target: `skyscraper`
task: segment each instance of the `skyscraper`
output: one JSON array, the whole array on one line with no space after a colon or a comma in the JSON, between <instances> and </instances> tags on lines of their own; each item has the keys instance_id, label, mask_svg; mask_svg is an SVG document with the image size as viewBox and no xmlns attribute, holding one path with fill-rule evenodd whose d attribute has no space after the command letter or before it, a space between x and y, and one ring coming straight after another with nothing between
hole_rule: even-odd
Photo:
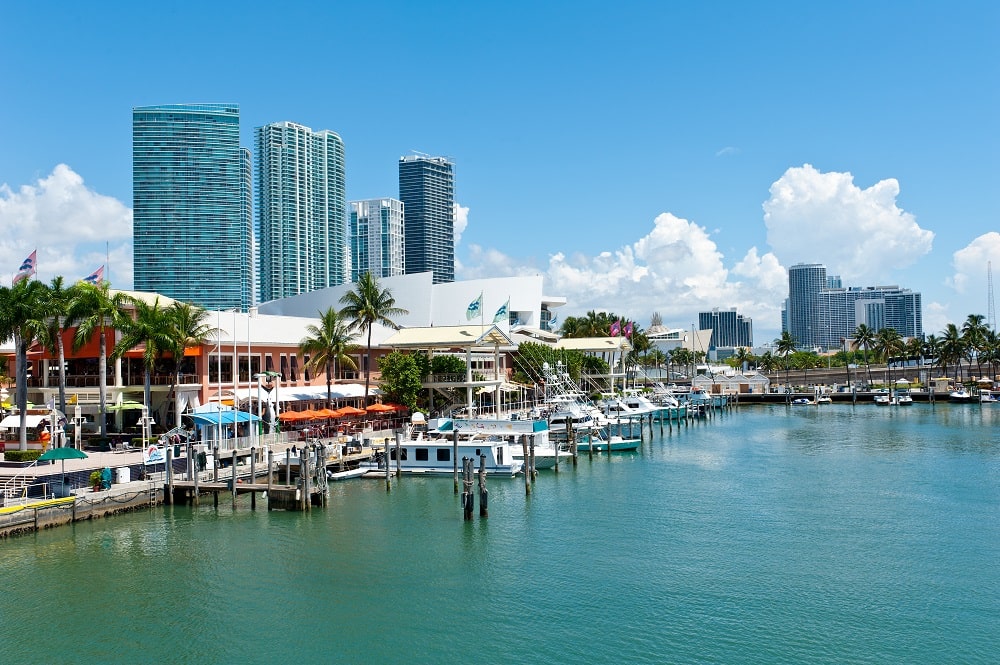
<instances>
[{"instance_id":1,"label":"skyscraper","mask_svg":"<svg viewBox=\"0 0 1000 665\"><path fill-rule=\"evenodd\" d=\"M454 282L454 183L453 164L445 158L420 155L402 156L399 161L399 191L404 207L405 267L407 274L433 271L433 283Z\"/></svg>"},{"instance_id":2,"label":"skyscraper","mask_svg":"<svg viewBox=\"0 0 1000 665\"><path fill-rule=\"evenodd\" d=\"M356 282L364 273L369 272L374 276L381 278L405 274L404 245L404 206L400 200L389 198L351 202L350 226L351 248L351 281Z\"/></svg>"},{"instance_id":3,"label":"skyscraper","mask_svg":"<svg viewBox=\"0 0 1000 665\"><path fill-rule=\"evenodd\" d=\"M260 297L262 301L274 300L345 283L350 278L350 256L346 200L344 147L341 138L334 132L327 130L313 132L310 128L291 122L280 122L259 127L255 129L257 226L259 239L259 267Z\"/></svg>"},{"instance_id":4,"label":"skyscraper","mask_svg":"<svg viewBox=\"0 0 1000 665\"><path fill-rule=\"evenodd\" d=\"M239 107L235 104L181 104L133 108L133 238L134 284L137 290L154 292L210 309L247 309L253 302L252 230L249 151L239 147Z\"/></svg>"},{"instance_id":5,"label":"skyscraper","mask_svg":"<svg viewBox=\"0 0 1000 665\"><path fill-rule=\"evenodd\" d=\"M699 312L699 329L704 330L710 329L713 331L709 348L726 347L753 347L752 321L737 313L736 309L722 310L715 308L711 312Z\"/></svg>"},{"instance_id":6,"label":"skyscraper","mask_svg":"<svg viewBox=\"0 0 1000 665\"><path fill-rule=\"evenodd\" d=\"M788 308L786 313L788 330L795 341L798 348L811 348L819 344L818 306L819 294L827 285L826 267L820 264L797 264L789 268L788 274L789 284Z\"/></svg>"}]
</instances>

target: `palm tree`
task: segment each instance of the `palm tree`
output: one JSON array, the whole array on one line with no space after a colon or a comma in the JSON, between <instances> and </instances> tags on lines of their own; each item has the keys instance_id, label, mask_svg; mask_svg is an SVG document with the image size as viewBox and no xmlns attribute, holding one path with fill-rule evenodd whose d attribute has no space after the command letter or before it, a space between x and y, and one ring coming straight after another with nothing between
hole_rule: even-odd
<instances>
[{"instance_id":1,"label":"palm tree","mask_svg":"<svg viewBox=\"0 0 1000 665\"><path fill-rule=\"evenodd\" d=\"M942 332L941 343L941 357L946 364L951 361L955 361L956 367L955 380L956 386L959 382L960 378L961 362L966 353L965 346L965 342L959 329L954 323L949 323Z\"/></svg>"},{"instance_id":2,"label":"palm tree","mask_svg":"<svg viewBox=\"0 0 1000 665\"><path fill-rule=\"evenodd\" d=\"M890 387L892 385L891 362L892 358L900 354L905 346L902 338L894 328L889 327L879 330L875 339L875 349L877 354L886 362L887 368L887 381Z\"/></svg>"},{"instance_id":3,"label":"palm tree","mask_svg":"<svg viewBox=\"0 0 1000 665\"><path fill-rule=\"evenodd\" d=\"M923 352L926 357L933 359L935 365L940 367L944 361L941 355L942 342L935 334L931 334L926 337L924 344ZM944 372L947 376L947 369L945 366Z\"/></svg>"},{"instance_id":4,"label":"palm tree","mask_svg":"<svg viewBox=\"0 0 1000 665\"><path fill-rule=\"evenodd\" d=\"M185 350L192 347L200 347L208 338L218 334L217 329L207 323L209 312L200 307L187 303L176 301L169 307L170 318L169 333L172 339L170 351L174 361L174 384L171 388L171 392L175 392L181 381L181 373ZM176 409L176 425L181 426L181 415L180 410Z\"/></svg>"},{"instance_id":5,"label":"palm tree","mask_svg":"<svg viewBox=\"0 0 1000 665\"><path fill-rule=\"evenodd\" d=\"M158 295L152 304L138 298L127 298L134 309L134 317L124 318L121 327L122 334L112 351L111 358L121 358L128 350L143 345L142 359L144 368L144 403L148 409L151 405L151 375L157 361L162 358L165 352L172 351L175 347L175 339L171 332L171 311L161 306Z\"/></svg>"},{"instance_id":6,"label":"palm tree","mask_svg":"<svg viewBox=\"0 0 1000 665\"><path fill-rule=\"evenodd\" d=\"M786 374L786 384L789 384L789 364L788 360L790 355L796 350L796 342L789 331L783 331L780 337L775 342L776 349L779 355L783 357Z\"/></svg>"},{"instance_id":7,"label":"palm tree","mask_svg":"<svg viewBox=\"0 0 1000 665\"><path fill-rule=\"evenodd\" d=\"M82 282L77 285L77 290L69 308L67 318L77 323L77 330L74 341L74 349L79 349L97 334L99 338L99 360L98 364L100 432L102 437L107 437L107 329L119 329L125 324L128 317L126 310L129 298L122 292L112 292L108 283L104 281L96 285Z\"/></svg>"},{"instance_id":8,"label":"palm tree","mask_svg":"<svg viewBox=\"0 0 1000 665\"><path fill-rule=\"evenodd\" d=\"M354 289L346 292L339 301L346 306L339 313L351 319L350 330L367 331L367 342L365 392L365 405L368 405L371 368L371 342L372 326L376 323L398 330L399 326L390 317L408 314L408 311L395 305L395 300L389 289L382 289L377 278L367 271L356 283Z\"/></svg>"},{"instance_id":9,"label":"palm tree","mask_svg":"<svg viewBox=\"0 0 1000 665\"><path fill-rule=\"evenodd\" d=\"M15 402L20 414L19 433L19 450L27 450L27 351L36 339L45 339L47 332L44 310L47 293L47 288L44 283L31 279L22 279L8 288L0 286L0 339L5 340L13 338L15 344L16 360L16 385Z\"/></svg>"},{"instance_id":10,"label":"palm tree","mask_svg":"<svg viewBox=\"0 0 1000 665\"><path fill-rule=\"evenodd\" d=\"M62 276L55 276L48 288L44 308L49 320L48 331L46 337L48 350L57 356L59 377L59 409L66 415L66 380L64 332L72 324L67 318L69 308L76 291L75 286L64 287L64 280Z\"/></svg>"},{"instance_id":11,"label":"palm tree","mask_svg":"<svg viewBox=\"0 0 1000 665\"><path fill-rule=\"evenodd\" d=\"M332 407L332 385L334 378L338 373L337 368L338 364L357 369L356 362L346 353L354 348L351 342L354 337L347 322L342 318L337 310L331 307L324 312L319 312L320 326L308 325L306 331L309 336L302 339L299 345L299 357L306 357L305 368L315 373L321 368L325 371L327 387L327 408Z\"/></svg>"},{"instance_id":12,"label":"palm tree","mask_svg":"<svg viewBox=\"0 0 1000 665\"><path fill-rule=\"evenodd\" d=\"M961 329L963 341L966 343L966 352L967 356L970 361L975 358L977 364L978 376L982 377L982 366L980 357L985 339L985 333L990 329L984 324L985 316L978 314L969 314Z\"/></svg>"},{"instance_id":13,"label":"palm tree","mask_svg":"<svg viewBox=\"0 0 1000 665\"><path fill-rule=\"evenodd\" d=\"M871 386L872 382L869 358L868 357L868 351L872 348L875 341L875 331L866 324L859 324L854 333L854 341L856 345L861 347L863 351L863 355L866 366L868 381L868 385Z\"/></svg>"}]
</instances>

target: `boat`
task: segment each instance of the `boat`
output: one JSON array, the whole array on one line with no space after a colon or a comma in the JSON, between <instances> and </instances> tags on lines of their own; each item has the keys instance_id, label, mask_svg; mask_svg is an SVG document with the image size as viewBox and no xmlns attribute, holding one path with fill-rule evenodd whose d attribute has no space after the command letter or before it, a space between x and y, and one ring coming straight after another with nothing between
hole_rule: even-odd
<instances>
[{"instance_id":1,"label":"boat","mask_svg":"<svg viewBox=\"0 0 1000 665\"><path fill-rule=\"evenodd\" d=\"M980 403L995 403L1000 402L1000 398L990 390L980 390L980 395L979 399Z\"/></svg>"},{"instance_id":2,"label":"boat","mask_svg":"<svg viewBox=\"0 0 1000 665\"><path fill-rule=\"evenodd\" d=\"M879 393L874 396L874 401L876 405L882 406L886 406L892 404L892 400L889 394L883 393Z\"/></svg>"},{"instance_id":3,"label":"boat","mask_svg":"<svg viewBox=\"0 0 1000 665\"><path fill-rule=\"evenodd\" d=\"M499 437L462 436L456 441L448 437L423 438L423 433L419 433L416 439L401 440L398 445L388 439L388 455L384 447L378 451L370 462L363 462L360 466L369 470L384 470L387 459L390 471L398 470L405 474L452 475L455 471L455 460L458 459L458 469L461 474L463 458L472 458L475 472L480 472L481 456L485 456L485 473L489 475L512 476L523 470L523 462L514 458L512 447L509 442Z\"/></svg>"},{"instance_id":4,"label":"boat","mask_svg":"<svg viewBox=\"0 0 1000 665\"><path fill-rule=\"evenodd\" d=\"M533 454L530 447L529 448L529 455L533 455L534 459L534 468L537 470L555 468L557 459L561 463L572 463L572 455L569 451L560 449L553 443L547 442L543 444L535 443ZM511 446L511 452L513 459L519 461L525 466L524 451L522 445L515 444Z\"/></svg>"},{"instance_id":5,"label":"boat","mask_svg":"<svg viewBox=\"0 0 1000 665\"><path fill-rule=\"evenodd\" d=\"M816 402L817 405L822 404L832 404L832 398L828 395L821 395L817 397Z\"/></svg>"},{"instance_id":6,"label":"boat","mask_svg":"<svg viewBox=\"0 0 1000 665\"><path fill-rule=\"evenodd\" d=\"M796 398L791 401L791 405L811 405L815 403L807 398Z\"/></svg>"},{"instance_id":7,"label":"boat","mask_svg":"<svg viewBox=\"0 0 1000 665\"><path fill-rule=\"evenodd\" d=\"M964 388L959 388L949 393L949 401L959 403L966 403L972 401L972 396L970 392Z\"/></svg>"},{"instance_id":8,"label":"boat","mask_svg":"<svg viewBox=\"0 0 1000 665\"><path fill-rule=\"evenodd\" d=\"M913 399L908 390L901 390L897 391L896 398L896 403L900 406L907 406L913 404Z\"/></svg>"},{"instance_id":9,"label":"boat","mask_svg":"<svg viewBox=\"0 0 1000 665\"><path fill-rule=\"evenodd\" d=\"M641 443L641 438L626 438L618 434L614 434L607 436L599 431L593 431L589 437L585 437L577 441L577 452L623 452L636 451Z\"/></svg>"}]
</instances>

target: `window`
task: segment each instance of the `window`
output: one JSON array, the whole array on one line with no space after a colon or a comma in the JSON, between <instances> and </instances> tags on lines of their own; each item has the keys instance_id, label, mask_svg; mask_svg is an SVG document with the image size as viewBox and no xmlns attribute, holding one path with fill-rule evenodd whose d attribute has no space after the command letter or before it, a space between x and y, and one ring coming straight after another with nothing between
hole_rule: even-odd
<instances>
[{"instance_id":1,"label":"window","mask_svg":"<svg viewBox=\"0 0 1000 665\"><path fill-rule=\"evenodd\" d=\"M446 462L451 460L451 455L450 457L451 450L447 448L437 448L437 461L442 462Z\"/></svg>"},{"instance_id":2,"label":"window","mask_svg":"<svg viewBox=\"0 0 1000 665\"><path fill-rule=\"evenodd\" d=\"M415 461L429 461L429 449L425 448L415 448Z\"/></svg>"}]
</instances>

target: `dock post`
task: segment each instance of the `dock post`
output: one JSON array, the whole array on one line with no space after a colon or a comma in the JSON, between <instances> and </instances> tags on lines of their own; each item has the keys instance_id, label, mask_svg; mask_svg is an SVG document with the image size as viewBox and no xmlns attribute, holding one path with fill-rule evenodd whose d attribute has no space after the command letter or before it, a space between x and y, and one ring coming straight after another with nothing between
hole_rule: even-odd
<instances>
[{"instance_id":1,"label":"dock post","mask_svg":"<svg viewBox=\"0 0 1000 665\"><path fill-rule=\"evenodd\" d=\"M195 468L192 453L193 455L193 447L191 442L187 440L186 447L186 469L187 473L186 476L186 480L192 480L192 476L194 468Z\"/></svg>"},{"instance_id":2,"label":"dock post","mask_svg":"<svg viewBox=\"0 0 1000 665\"><path fill-rule=\"evenodd\" d=\"M172 505L173 499L173 486L172 457L172 447L167 446L166 453L166 473L167 479L164 501L165 504Z\"/></svg>"},{"instance_id":3,"label":"dock post","mask_svg":"<svg viewBox=\"0 0 1000 665\"><path fill-rule=\"evenodd\" d=\"M529 458L527 435L520 434L522 450L522 455L526 465L527 465ZM531 494L531 476L526 466L523 470L525 479L525 491L527 497Z\"/></svg>"},{"instance_id":4,"label":"dock post","mask_svg":"<svg viewBox=\"0 0 1000 665\"><path fill-rule=\"evenodd\" d=\"M472 490L473 461L472 458L462 457L463 469L463 491L462 495L463 513L464 520L471 520L473 511L474 497Z\"/></svg>"},{"instance_id":5,"label":"dock post","mask_svg":"<svg viewBox=\"0 0 1000 665\"><path fill-rule=\"evenodd\" d=\"M300 506L303 511L307 511L311 509L311 473L309 456L309 446L307 445L300 448L300 485L302 491L300 501Z\"/></svg>"},{"instance_id":6,"label":"dock post","mask_svg":"<svg viewBox=\"0 0 1000 665\"><path fill-rule=\"evenodd\" d=\"M591 461L593 457L593 451L594 447L593 442L593 430L590 426L587 429L588 457ZM610 430L611 426L609 423L608 427L609 435L610 437Z\"/></svg>"},{"instance_id":7,"label":"dock post","mask_svg":"<svg viewBox=\"0 0 1000 665\"><path fill-rule=\"evenodd\" d=\"M383 438L384 448L385 480L385 488L387 493L391 491L391 471L390 448L389 441ZM398 432L394 435L398 438L400 435ZM399 454L397 449L397 458Z\"/></svg>"},{"instance_id":8,"label":"dock post","mask_svg":"<svg viewBox=\"0 0 1000 665\"><path fill-rule=\"evenodd\" d=\"M199 505L200 499L199 485L200 479L200 472L196 464L193 465L194 493L192 502L195 506Z\"/></svg>"},{"instance_id":9,"label":"dock post","mask_svg":"<svg viewBox=\"0 0 1000 665\"><path fill-rule=\"evenodd\" d=\"M457 455L458 449L458 429L453 427L452 435L453 449L452 453L454 472L453 470L454 488L454 492L457 496L459 493L458 466L458 459Z\"/></svg>"},{"instance_id":10,"label":"dock post","mask_svg":"<svg viewBox=\"0 0 1000 665\"><path fill-rule=\"evenodd\" d=\"M400 432L396 432L394 437L396 449L396 472L397 478L401 478L401 440L402 436Z\"/></svg>"},{"instance_id":11,"label":"dock post","mask_svg":"<svg viewBox=\"0 0 1000 665\"><path fill-rule=\"evenodd\" d=\"M535 464L535 434L529 435L530 471L533 479L537 478L537 472Z\"/></svg>"},{"instance_id":12,"label":"dock post","mask_svg":"<svg viewBox=\"0 0 1000 665\"><path fill-rule=\"evenodd\" d=\"M230 481L232 497L232 506L235 511L237 505L237 471L236 467L237 461L237 451L235 447L232 452L231 461L231 481Z\"/></svg>"},{"instance_id":13,"label":"dock post","mask_svg":"<svg viewBox=\"0 0 1000 665\"><path fill-rule=\"evenodd\" d=\"M267 458L267 462L268 466L267 471L267 484L268 506L268 510L271 511L271 493L273 478L273 451L268 447Z\"/></svg>"},{"instance_id":14,"label":"dock post","mask_svg":"<svg viewBox=\"0 0 1000 665\"><path fill-rule=\"evenodd\" d=\"M488 493L486 481L486 475L485 464L486 456L482 453L480 456L479 483L480 497L480 517L487 518L488 516Z\"/></svg>"},{"instance_id":15,"label":"dock post","mask_svg":"<svg viewBox=\"0 0 1000 665\"><path fill-rule=\"evenodd\" d=\"M257 450L255 447L251 447L251 467L250 480L251 484L256 484L256 464ZM251 509L256 510L256 492L251 490Z\"/></svg>"},{"instance_id":16,"label":"dock post","mask_svg":"<svg viewBox=\"0 0 1000 665\"><path fill-rule=\"evenodd\" d=\"M559 447L556 441L550 441L553 447L553 450L555 455L554 472L557 473L559 472Z\"/></svg>"},{"instance_id":17,"label":"dock post","mask_svg":"<svg viewBox=\"0 0 1000 665\"><path fill-rule=\"evenodd\" d=\"M217 446L213 448L213 458L214 462L213 467L213 482L218 483L219 478L220 454L219 448Z\"/></svg>"}]
</instances>

